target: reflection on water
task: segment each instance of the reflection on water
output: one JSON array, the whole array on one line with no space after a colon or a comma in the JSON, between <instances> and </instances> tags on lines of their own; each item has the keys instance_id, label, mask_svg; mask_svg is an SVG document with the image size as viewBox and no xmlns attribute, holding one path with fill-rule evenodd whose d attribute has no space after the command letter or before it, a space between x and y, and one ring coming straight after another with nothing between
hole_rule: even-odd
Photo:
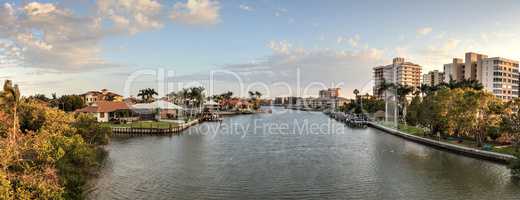
<instances>
[{"instance_id":1,"label":"reflection on water","mask_svg":"<svg viewBox=\"0 0 520 200\"><path fill-rule=\"evenodd\" d=\"M299 199L443 199L518 199L520 195L520 184L510 179L508 170L505 166L457 155L416 144L374 129L350 129L318 112L298 112L275 109L273 114L244 115L226 118L222 123L206 123L190 128L182 136L162 136L124 137L114 138L109 148L109 157L100 177L92 181L89 199L278 199L284 198Z\"/></svg>"}]
</instances>

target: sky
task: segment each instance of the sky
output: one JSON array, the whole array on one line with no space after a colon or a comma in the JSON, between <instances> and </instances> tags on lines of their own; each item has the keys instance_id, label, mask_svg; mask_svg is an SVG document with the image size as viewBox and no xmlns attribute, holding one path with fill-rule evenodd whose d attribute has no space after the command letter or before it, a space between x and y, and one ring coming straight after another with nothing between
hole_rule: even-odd
<instances>
[{"instance_id":1,"label":"sky","mask_svg":"<svg viewBox=\"0 0 520 200\"><path fill-rule=\"evenodd\" d=\"M520 1L500 1L492 2L480 0L438 1L366 1L328 0L324 1L296 0L177 0L120 0L4 1L0 0L0 81L10 79L19 85L23 95L42 94L77 94L92 90L109 89L127 96L135 95L139 89L150 87L159 91L160 95L186 87L203 85L209 95L231 90L238 96L246 96L249 90L260 90L265 97L286 96L317 96L317 90L327 87L341 87L345 97L352 96L353 89L360 89L362 94L372 92L372 67L390 63L392 58L398 56L423 66L423 72L439 69L455 57L463 57L465 52L474 52L520 60L520 26L515 22L520 16Z\"/></svg>"}]
</instances>

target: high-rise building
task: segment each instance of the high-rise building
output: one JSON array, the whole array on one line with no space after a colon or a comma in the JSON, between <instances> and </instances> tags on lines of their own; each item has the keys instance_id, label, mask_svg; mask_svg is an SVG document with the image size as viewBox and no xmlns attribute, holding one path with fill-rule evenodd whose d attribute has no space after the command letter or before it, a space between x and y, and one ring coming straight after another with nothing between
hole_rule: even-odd
<instances>
[{"instance_id":1,"label":"high-rise building","mask_svg":"<svg viewBox=\"0 0 520 200\"><path fill-rule=\"evenodd\" d=\"M453 58L453 59L452 63L446 64L444 64L444 82L448 83L451 80L455 81L459 81L464 80L465 69L464 64L462 59L458 58Z\"/></svg>"},{"instance_id":2,"label":"high-rise building","mask_svg":"<svg viewBox=\"0 0 520 200\"><path fill-rule=\"evenodd\" d=\"M478 80L477 77L477 73L478 75L480 68L481 70L481 61L489 56L486 55L469 52L465 54L464 77L467 80Z\"/></svg>"},{"instance_id":3,"label":"high-rise building","mask_svg":"<svg viewBox=\"0 0 520 200\"><path fill-rule=\"evenodd\" d=\"M420 86L421 76L421 72L422 68L420 65L409 62L405 62L404 58L397 57L393 59L393 63L389 65L374 67L374 85L373 92L374 96L379 98L383 98L383 94L379 91L380 85L384 82L405 85L416 87Z\"/></svg>"},{"instance_id":4,"label":"high-rise building","mask_svg":"<svg viewBox=\"0 0 520 200\"><path fill-rule=\"evenodd\" d=\"M423 84L425 84L429 86L435 86L440 84L444 82L444 72L440 72L437 70L433 70L435 71L431 71L426 74L423 75Z\"/></svg>"},{"instance_id":5,"label":"high-rise building","mask_svg":"<svg viewBox=\"0 0 520 200\"><path fill-rule=\"evenodd\" d=\"M288 103L287 97L276 97L274 101L274 104L277 105L283 105Z\"/></svg>"},{"instance_id":6,"label":"high-rise building","mask_svg":"<svg viewBox=\"0 0 520 200\"><path fill-rule=\"evenodd\" d=\"M340 93L341 89L339 88L329 88L325 90L320 90L319 92L319 96L320 98L324 98L339 97L340 95Z\"/></svg>"},{"instance_id":7,"label":"high-rise building","mask_svg":"<svg viewBox=\"0 0 520 200\"><path fill-rule=\"evenodd\" d=\"M497 57L490 58L486 55L471 52L465 53L465 60L463 63L461 59L454 58L452 63L444 65L445 82L454 81L475 80L481 83L487 91L491 92L496 96L504 100L509 100L515 97L518 97L519 89L519 82L518 61Z\"/></svg>"},{"instance_id":8,"label":"high-rise building","mask_svg":"<svg viewBox=\"0 0 520 200\"><path fill-rule=\"evenodd\" d=\"M478 70L477 79L484 87L485 90L492 92L495 96L499 98L507 101L519 96L519 62L514 60L497 57L491 58L486 58L480 61Z\"/></svg>"}]
</instances>

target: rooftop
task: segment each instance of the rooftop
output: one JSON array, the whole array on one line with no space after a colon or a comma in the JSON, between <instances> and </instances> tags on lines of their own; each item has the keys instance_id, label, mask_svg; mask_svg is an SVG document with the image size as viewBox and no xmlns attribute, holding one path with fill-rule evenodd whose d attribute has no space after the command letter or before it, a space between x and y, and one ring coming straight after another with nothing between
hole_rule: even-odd
<instances>
[{"instance_id":1,"label":"rooftop","mask_svg":"<svg viewBox=\"0 0 520 200\"><path fill-rule=\"evenodd\" d=\"M100 101L96 102L91 105L81 109L76 110L75 112L90 113L109 112L111 112L119 110L124 110L129 109L129 106L124 102L119 102L103 101Z\"/></svg>"}]
</instances>

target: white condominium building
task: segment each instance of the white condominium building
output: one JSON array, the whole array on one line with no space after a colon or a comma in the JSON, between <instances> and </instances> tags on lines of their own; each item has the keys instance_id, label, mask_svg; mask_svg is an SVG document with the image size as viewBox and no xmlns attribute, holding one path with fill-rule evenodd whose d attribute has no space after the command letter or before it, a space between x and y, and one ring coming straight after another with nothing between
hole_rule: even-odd
<instances>
[{"instance_id":1,"label":"white condominium building","mask_svg":"<svg viewBox=\"0 0 520 200\"><path fill-rule=\"evenodd\" d=\"M425 84L429 86L435 86L440 84L444 82L444 72L440 72L437 70L433 70L435 71L431 71L426 74L423 75L423 84Z\"/></svg>"},{"instance_id":2,"label":"white condominium building","mask_svg":"<svg viewBox=\"0 0 520 200\"><path fill-rule=\"evenodd\" d=\"M477 74L477 80L482 83L485 89L493 93L497 97L507 101L519 96L519 62L514 60L497 57L491 58L486 58L480 61L479 66Z\"/></svg>"},{"instance_id":3,"label":"white condominium building","mask_svg":"<svg viewBox=\"0 0 520 200\"><path fill-rule=\"evenodd\" d=\"M379 92L379 88L382 82L406 85L416 87L420 86L421 80L421 73L422 67L417 64L409 62L405 62L404 58L397 57L393 59L393 63L389 65L374 67L374 85L373 92L374 96L379 98L383 98L383 93Z\"/></svg>"},{"instance_id":4,"label":"white condominium building","mask_svg":"<svg viewBox=\"0 0 520 200\"><path fill-rule=\"evenodd\" d=\"M471 52L465 53L465 60L463 63L462 59L454 58L452 63L444 65L445 82L449 82L450 79L456 81L471 80L475 80L481 83L486 91L492 92L496 96L504 100L508 100L519 96L519 67L518 61L497 57L490 58L486 55Z\"/></svg>"}]
</instances>

